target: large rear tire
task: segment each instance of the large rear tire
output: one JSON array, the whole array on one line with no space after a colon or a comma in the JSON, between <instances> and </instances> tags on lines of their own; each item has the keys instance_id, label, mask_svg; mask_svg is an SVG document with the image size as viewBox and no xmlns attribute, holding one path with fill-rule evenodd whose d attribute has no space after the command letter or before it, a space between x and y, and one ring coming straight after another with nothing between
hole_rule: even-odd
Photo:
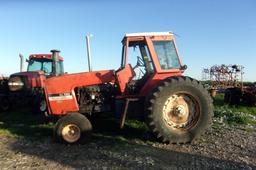
<instances>
[{"instance_id":1,"label":"large rear tire","mask_svg":"<svg viewBox=\"0 0 256 170\"><path fill-rule=\"evenodd\" d=\"M147 97L146 101L147 111L147 122L149 126L158 138L164 142L175 143L186 143L190 142L200 135L205 130L212 124L213 108L212 99L208 92L201 83L189 77L173 77L162 81L151 94Z\"/></svg>"},{"instance_id":2,"label":"large rear tire","mask_svg":"<svg viewBox=\"0 0 256 170\"><path fill-rule=\"evenodd\" d=\"M92 126L89 120L83 115L79 113L71 113L67 115L58 120L55 126L54 131L54 138L57 142L71 144L78 143L82 142L85 138L86 137L88 137L92 129Z\"/></svg>"}]
</instances>

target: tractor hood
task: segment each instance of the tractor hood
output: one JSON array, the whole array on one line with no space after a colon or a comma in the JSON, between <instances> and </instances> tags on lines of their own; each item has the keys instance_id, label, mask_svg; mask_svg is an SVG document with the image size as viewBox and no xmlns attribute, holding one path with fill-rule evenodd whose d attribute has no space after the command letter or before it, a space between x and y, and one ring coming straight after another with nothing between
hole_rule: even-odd
<instances>
[{"instance_id":1,"label":"tractor hood","mask_svg":"<svg viewBox=\"0 0 256 170\"><path fill-rule=\"evenodd\" d=\"M11 91L15 91L28 90L37 87L43 87L44 85L45 75L43 71L34 71L32 72L23 72L15 73L11 75L9 80L8 82L9 90Z\"/></svg>"}]
</instances>

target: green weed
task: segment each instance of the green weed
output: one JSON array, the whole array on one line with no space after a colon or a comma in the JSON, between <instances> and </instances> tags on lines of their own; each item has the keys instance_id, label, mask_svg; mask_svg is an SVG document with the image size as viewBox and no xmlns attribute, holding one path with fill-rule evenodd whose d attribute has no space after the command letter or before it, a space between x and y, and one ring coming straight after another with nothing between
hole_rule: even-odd
<instances>
[{"instance_id":1,"label":"green weed","mask_svg":"<svg viewBox=\"0 0 256 170\"><path fill-rule=\"evenodd\" d=\"M224 104L223 97L224 99L224 95L221 94L214 97L214 107L215 105L214 116L217 118L223 118L228 124L232 124L251 125L256 125L256 107L251 107L243 105L232 105L232 106Z\"/></svg>"}]
</instances>

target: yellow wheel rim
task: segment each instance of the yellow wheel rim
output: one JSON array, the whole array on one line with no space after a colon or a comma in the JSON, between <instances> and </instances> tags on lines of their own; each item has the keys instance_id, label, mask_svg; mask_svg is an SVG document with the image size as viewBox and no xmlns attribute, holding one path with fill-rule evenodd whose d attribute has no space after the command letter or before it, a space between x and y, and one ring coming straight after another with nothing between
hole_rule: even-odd
<instances>
[{"instance_id":1,"label":"yellow wheel rim","mask_svg":"<svg viewBox=\"0 0 256 170\"><path fill-rule=\"evenodd\" d=\"M79 140L79 139L81 135L81 133L80 129L77 125L73 124L67 124L69 125L64 126L61 132L63 139L69 143L73 143Z\"/></svg>"},{"instance_id":2,"label":"yellow wheel rim","mask_svg":"<svg viewBox=\"0 0 256 170\"><path fill-rule=\"evenodd\" d=\"M166 124L171 128L175 130L179 130L186 129L193 127L197 121L200 114L200 110L198 102L191 95L183 93L178 93L170 96L165 103L163 109L163 119Z\"/></svg>"}]
</instances>

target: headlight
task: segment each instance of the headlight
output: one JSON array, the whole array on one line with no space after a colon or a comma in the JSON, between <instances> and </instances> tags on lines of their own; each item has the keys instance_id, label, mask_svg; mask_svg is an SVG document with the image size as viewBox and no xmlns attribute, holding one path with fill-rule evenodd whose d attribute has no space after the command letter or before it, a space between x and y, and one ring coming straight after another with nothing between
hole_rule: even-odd
<instances>
[{"instance_id":1,"label":"headlight","mask_svg":"<svg viewBox=\"0 0 256 170\"><path fill-rule=\"evenodd\" d=\"M13 77L9 79L8 83L9 89L10 91L14 91L21 90L23 88L24 84L22 81L23 80L19 77Z\"/></svg>"}]
</instances>

